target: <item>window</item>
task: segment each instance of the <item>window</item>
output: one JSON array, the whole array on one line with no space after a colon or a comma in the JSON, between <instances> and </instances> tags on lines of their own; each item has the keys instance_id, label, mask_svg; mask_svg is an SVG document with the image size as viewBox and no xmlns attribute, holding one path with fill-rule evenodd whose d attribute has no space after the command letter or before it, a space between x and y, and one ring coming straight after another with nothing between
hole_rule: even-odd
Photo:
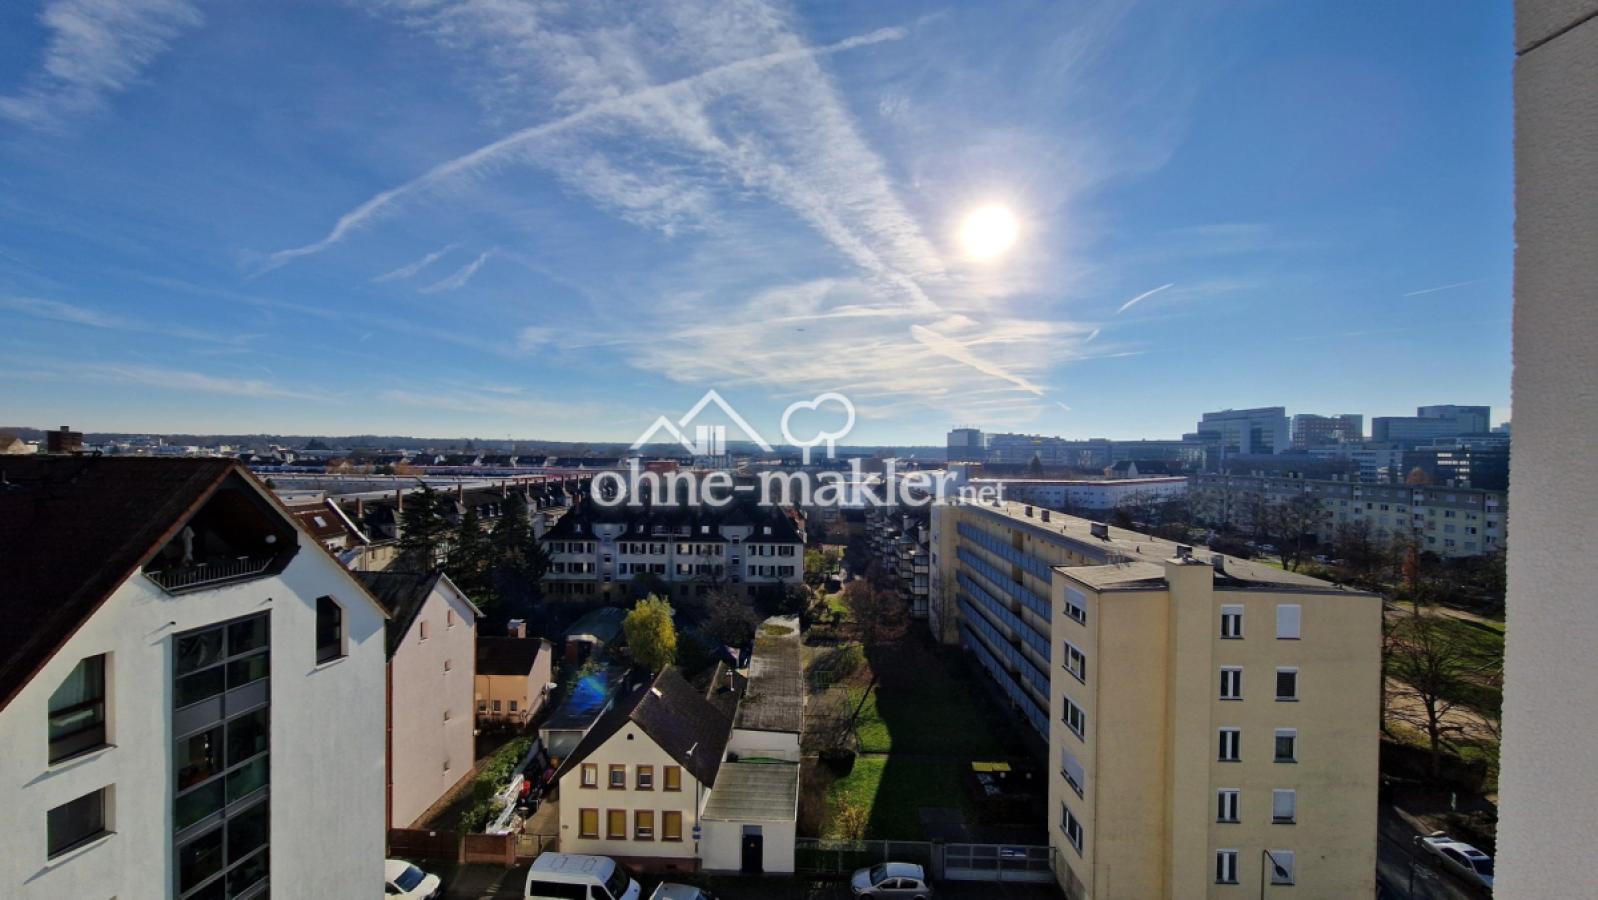
<instances>
[{"instance_id":1,"label":"window","mask_svg":"<svg viewBox=\"0 0 1598 900\"><path fill-rule=\"evenodd\" d=\"M516 713L518 710L518 700L508 700L508 711L511 713Z\"/></svg>"},{"instance_id":2,"label":"window","mask_svg":"<svg viewBox=\"0 0 1598 900\"><path fill-rule=\"evenodd\" d=\"M634 814L634 836L636 840L645 841L654 840L654 812L650 810L637 810Z\"/></svg>"},{"instance_id":3,"label":"window","mask_svg":"<svg viewBox=\"0 0 1598 900\"><path fill-rule=\"evenodd\" d=\"M1069 672L1079 681L1085 683L1086 667L1086 658L1084 653L1069 642L1064 642L1065 654L1065 669Z\"/></svg>"},{"instance_id":4,"label":"window","mask_svg":"<svg viewBox=\"0 0 1598 900\"><path fill-rule=\"evenodd\" d=\"M495 714L502 712L502 701L498 699L494 699L492 702L492 710Z\"/></svg>"},{"instance_id":5,"label":"window","mask_svg":"<svg viewBox=\"0 0 1598 900\"><path fill-rule=\"evenodd\" d=\"M1221 607L1221 622L1220 637L1224 639L1241 639L1243 635L1243 607L1239 605L1226 605Z\"/></svg>"},{"instance_id":6,"label":"window","mask_svg":"<svg viewBox=\"0 0 1598 900\"><path fill-rule=\"evenodd\" d=\"M1296 822L1296 789L1275 789L1273 795L1272 822L1278 824L1287 824Z\"/></svg>"},{"instance_id":7,"label":"window","mask_svg":"<svg viewBox=\"0 0 1598 900\"><path fill-rule=\"evenodd\" d=\"M653 776L655 768L651 765L640 765L636 767L635 782L635 786L637 790L654 790L654 785Z\"/></svg>"},{"instance_id":8,"label":"window","mask_svg":"<svg viewBox=\"0 0 1598 900\"><path fill-rule=\"evenodd\" d=\"M1084 832L1081 823L1062 802L1060 807L1061 813L1061 829L1075 850L1080 854L1083 846Z\"/></svg>"},{"instance_id":9,"label":"window","mask_svg":"<svg viewBox=\"0 0 1598 900\"><path fill-rule=\"evenodd\" d=\"M1300 629L1301 607L1297 604L1280 604L1276 607L1277 627L1277 639L1291 639L1295 640L1301 638Z\"/></svg>"},{"instance_id":10,"label":"window","mask_svg":"<svg viewBox=\"0 0 1598 900\"><path fill-rule=\"evenodd\" d=\"M1298 668L1284 667L1276 669L1276 701L1296 701L1298 697Z\"/></svg>"},{"instance_id":11,"label":"window","mask_svg":"<svg viewBox=\"0 0 1598 900\"><path fill-rule=\"evenodd\" d=\"M666 791L679 791L682 789L681 780L681 768L678 766L667 766L663 768L663 789Z\"/></svg>"},{"instance_id":12,"label":"window","mask_svg":"<svg viewBox=\"0 0 1598 900\"><path fill-rule=\"evenodd\" d=\"M1296 740L1297 734L1296 729L1277 729L1275 733L1274 748L1274 761L1279 762L1296 762Z\"/></svg>"},{"instance_id":13,"label":"window","mask_svg":"<svg viewBox=\"0 0 1598 900\"><path fill-rule=\"evenodd\" d=\"M1061 772L1067 783L1079 797L1084 794L1085 772L1081 764L1070 751L1062 747L1061 752Z\"/></svg>"},{"instance_id":14,"label":"window","mask_svg":"<svg viewBox=\"0 0 1598 900\"><path fill-rule=\"evenodd\" d=\"M49 762L54 763L106 745L105 675L106 655L98 655L82 659L50 697L48 711Z\"/></svg>"},{"instance_id":15,"label":"window","mask_svg":"<svg viewBox=\"0 0 1598 900\"><path fill-rule=\"evenodd\" d=\"M626 766L621 764L611 764L608 769L608 787L611 789L625 789L626 785Z\"/></svg>"},{"instance_id":16,"label":"window","mask_svg":"<svg viewBox=\"0 0 1598 900\"><path fill-rule=\"evenodd\" d=\"M599 810L592 808L579 809L579 837L597 839L599 835Z\"/></svg>"},{"instance_id":17,"label":"window","mask_svg":"<svg viewBox=\"0 0 1598 900\"><path fill-rule=\"evenodd\" d=\"M453 629L456 625L456 619L454 611L451 609L446 611L446 625L447 629Z\"/></svg>"},{"instance_id":18,"label":"window","mask_svg":"<svg viewBox=\"0 0 1598 900\"><path fill-rule=\"evenodd\" d=\"M419 640L423 642L427 641L429 638L429 623L424 620L418 623L419 635Z\"/></svg>"},{"instance_id":19,"label":"window","mask_svg":"<svg viewBox=\"0 0 1598 900\"><path fill-rule=\"evenodd\" d=\"M1069 698L1064 698L1064 708L1063 721L1077 737L1083 738L1085 733L1085 712Z\"/></svg>"},{"instance_id":20,"label":"window","mask_svg":"<svg viewBox=\"0 0 1598 900\"><path fill-rule=\"evenodd\" d=\"M1063 614L1080 624L1086 624L1086 599L1084 593L1068 587L1065 590L1065 601L1063 605Z\"/></svg>"},{"instance_id":21,"label":"window","mask_svg":"<svg viewBox=\"0 0 1598 900\"><path fill-rule=\"evenodd\" d=\"M606 835L607 839L625 840L627 836L627 814L625 810L607 810L607 826Z\"/></svg>"},{"instance_id":22,"label":"window","mask_svg":"<svg viewBox=\"0 0 1598 900\"><path fill-rule=\"evenodd\" d=\"M342 619L342 608L331 598L326 596L317 599L316 638L316 658L318 665L345 656L344 643L344 631Z\"/></svg>"},{"instance_id":23,"label":"window","mask_svg":"<svg viewBox=\"0 0 1598 900\"><path fill-rule=\"evenodd\" d=\"M1238 850L1216 850L1215 880L1217 884L1238 884Z\"/></svg>"},{"instance_id":24,"label":"window","mask_svg":"<svg viewBox=\"0 0 1598 900\"><path fill-rule=\"evenodd\" d=\"M1236 823L1240 821L1239 814L1240 791L1236 789L1224 789L1217 790L1217 814L1216 821L1222 823Z\"/></svg>"},{"instance_id":25,"label":"window","mask_svg":"<svg viewBox=\"0 0 1598 900\"><path fill-rule=\"evenodd\" d=\"M1295 852L1290 850L1272 849L1265 851L1270 869L1270 884L1275 885L1291 885L1296 883L1295 872Z\"/></svg>"},{"instance_id":26,"label":"window","mask_svg":"<svg viewBox=\"0 0 1598 900\"><path fill-rule=\"evenodd\" d=\"M580 786L583 788L597 788L597 765L584 763L580 766L581 772Z\"/></svg>"},{"instance_id":27,"label":"window","mask_svg":"<svg viewBox=\"0 0 1598 900\"><path fill-rule=\"evenodd\" d=\"M1220 671L1220 700L1242 700L1242 677L1243 671L1241 667L1223 667Z\"/></svg>"},{"instance_id":28,"label":"window","mask_svg":"<svg viewBox=\"0 0 1598 900\"><path fill-rule=\"evenodd\" d=\"M452 660L446 659L443 664L443 670L447 673L452 671Z\"/></svg>"},{"instance_id":29,"label":"window","mask_svg":"<svg viewBox=\"0 0 1598 900\"><path fill-rule=\"evenodd\" d=\"M1218 761L1240 762L1240 729L1234 728L1221 728L1219 733Z\"/></svg>"},{"instance_id":30,"label":"window","mask_svg":"<svg viewBox=\"0 0 1598 900\"><path fill-rule=\"evenodd\" d=\"M661 840L666 841L676 842L682 840L682 813L678 811L662 811Z\"/></svg>"},{"instance_id":31,"label":"window","mask_svg":"<svg viewBox=\"0 0 1598 900\"><path fill-rule=\"evenodd\" d=\"M106 787L47 811L47 853L49 857L54 857L84 844L109 832L107 817L107 795L111 788Z\"/></svg>"}]
</instances>

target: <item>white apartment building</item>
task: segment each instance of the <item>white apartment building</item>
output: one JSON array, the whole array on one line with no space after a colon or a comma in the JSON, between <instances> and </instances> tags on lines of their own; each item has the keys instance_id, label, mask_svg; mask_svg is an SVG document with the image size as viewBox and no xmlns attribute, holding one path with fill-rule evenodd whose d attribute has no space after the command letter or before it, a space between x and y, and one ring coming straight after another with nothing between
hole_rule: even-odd
<instances>
[{"instance_id":1,"label":"white apartment building","mask_svg":"<svg viewBox=\"0 0 1598 900\"><path fill-rule=\"evenodd\" d=\"M992 478L980 477L969 480L973 488L988 485L1002 487L1004 498L1057 510L1072 510L1106 512L1133 502L1159 502L1178 498L1186 494L1189 480L1180 476L1163 477L1140 477L1105 480L1075 479Z\"/></svg>"},{"instance_id":2,"label":"white apartment building","mask_svg":"<svg viewBox=\"0 0 1598 900\"><path fill-rule=\"evenodd\" d=\"M12 562L0 575L6 626L0 633L0 830L8 836L0 864L0 896L33 900L79 897L153 898L377 896L384 872L384 612L365 589L279 506L264 487L233 460L42 456L6 464L0 499L0 542Z\"/></svg>"},{"instance_id":3,"label":"white apartment building","mask_svg":"<svg viewBox=\"0 0 1598 900\"><path fill-rule=\"evenodd\" d=\"M752 595L759 591L803 584L804 533L785 510L739 503L725 508L664 506L603 508L587 500L561 517L541 538L552 562L542 584L548 596L599 596L625 592L635 577L649 574L667 585L672 596L702 595L717 585L733 586Z\"/></svg>"}]
</instances>

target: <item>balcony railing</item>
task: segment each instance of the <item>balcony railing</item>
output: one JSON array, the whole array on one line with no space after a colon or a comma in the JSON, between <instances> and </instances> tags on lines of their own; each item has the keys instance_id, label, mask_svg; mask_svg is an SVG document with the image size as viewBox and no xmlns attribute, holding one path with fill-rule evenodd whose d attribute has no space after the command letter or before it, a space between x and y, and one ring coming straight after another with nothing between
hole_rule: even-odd
<instances>
[{"instance_id":1,"label":"balcony railing","mask_svg":"<svg viewBox=\"0 0 1598 900\"><path fill-rule=\"evenodd\" d=\"M270 567L274 560L274 556L244 557L199 563L146 573L149 578L169 593L178 593L202 589L229 582L240 581L258 577Z\"/></svg>"}]
</instances>

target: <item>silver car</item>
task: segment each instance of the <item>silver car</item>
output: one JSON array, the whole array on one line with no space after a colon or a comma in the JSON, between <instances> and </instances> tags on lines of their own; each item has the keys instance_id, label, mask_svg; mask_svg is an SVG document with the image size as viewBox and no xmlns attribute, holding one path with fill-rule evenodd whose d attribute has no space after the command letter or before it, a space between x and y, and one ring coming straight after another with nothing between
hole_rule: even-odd
<instances>
[{"instance_id":1,"label":"silver car","mask_svg":"<svg viewBox=\"0 0 1598 900\"><path fill-rule=\"evenodd\" d=\"M1427 836L1415 838L1417 845L1438 859L1442 866L1470 882L1492 887L1494 869L1491 857L1469 844L1455 840L1443 832L1435 832Z\"/></svg>"},{"instance_id":2,"label":"silver car","mask_svg":"<svg viewBox=\"0 0 1598 900\"><path fill-rule=\"evenodd\" d=\"M853 873L849 883L854 897L891 898L904 898L908 900L924 900L931 897L932 891L926 880L923 867L917 864L888 862L867 868L860 869Z\"/></svg>"},{"instance_id":3,"label":"silver car","mask_svg":"<svg viewBox=\"0 0 1598 900\"><path fill-rule=\"evenodd\" d=\"M693 886L674 883L661 883L651 894L649 900L717 900L715 895L703 889Z\"/></svg>"}]
</instances>

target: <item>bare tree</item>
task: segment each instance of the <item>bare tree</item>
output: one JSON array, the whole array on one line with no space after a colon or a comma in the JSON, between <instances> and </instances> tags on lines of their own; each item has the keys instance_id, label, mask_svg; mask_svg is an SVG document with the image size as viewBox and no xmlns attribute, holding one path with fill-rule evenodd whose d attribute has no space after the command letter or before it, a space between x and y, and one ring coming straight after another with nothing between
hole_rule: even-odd
<instances>
[{"instance_id":1,"label":"bare tree","mask_svg":"<svg viewBox=\"0 0 1598 900\"><path fill-rule=\"evenodd\" d=\"M1439 626L1439 616L1421 613L1398 614L1389 621L1385 640L1386 672L1389 680L1387 712L1388 718L1418 728L1427 739L1430 756L1430 772L1434 778L1440 773L1442 753L1449 736L1462 731L1454 714L1460 696L1491 673L1491 664L1447 629Z\"/></svg>"},{"instance_id":2,"label":"bare tree","mask_svg":"<svg viewBox=\"0 0 1598 900\"><path fill-rule=\"evenodd\" d=\"M1266 512L1266 533L1276 545L1278 554L1284 566L1290 570L1296 570L1310 554L1325 515L1319 500L1310 494L1299 493L1286 500L1270 504Z\"/></svg>"},{"instance_id":3,"label":"bare tree","mask_svg":"<svg viewBox=\"0 0 1598 900\"><path fill-rule=\"evenodd\" d=\"M904 627L905 613L904 604L891 592L877 588L869 580L857 579L850 582L844 592L844 600L849 609L862 642L868 648L899 636Z\"/></svg>"},{"instance_id":4,"label":"bare tree","mask_svg":"<svg viewBox=\"0 0 1598 900\"><path fill-rule=\"evenodd\" d=\"M707 615L704 630L708 634L724 644L742 648L752 641L759 621L750 599L740 592L724 587L719 587L711 591L706 599Z\"/></svg>"}]
</instances>

